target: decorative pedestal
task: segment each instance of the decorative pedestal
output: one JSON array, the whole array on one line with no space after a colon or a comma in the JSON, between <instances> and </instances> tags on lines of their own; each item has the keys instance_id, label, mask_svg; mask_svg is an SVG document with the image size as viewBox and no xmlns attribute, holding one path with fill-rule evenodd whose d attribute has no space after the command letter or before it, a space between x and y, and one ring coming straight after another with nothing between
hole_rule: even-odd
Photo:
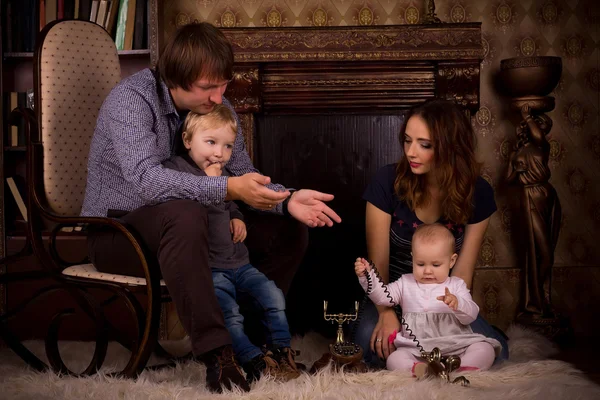
<instances>
[{"instance_id":1,"label":"decorative pedestal","mask_svg":"<svg viewBox=\"0 0 600 400\"><path fill-rule=\"evenodd\" d=\"M510 108L520 113L521 119L516 129L517 141L508 166L507 180L509 187L513 226L513 240L519 266L522 270L521 281L521 299L520 312L515 321L556 341L569 334L568 320L557 315L552 306L551 295L552 273L554 262L554 253L558 239L562 217L561 204L556 191L549 181L552 174L548 165L550 150L550 144L547 138L553 126L552 120L546 113L555 109L555 99L548 95L557 85L562 73L562 61L560 57L518 57L501 61L500 80L502 91L510 97Z\"/></svg>"}]
</instances>

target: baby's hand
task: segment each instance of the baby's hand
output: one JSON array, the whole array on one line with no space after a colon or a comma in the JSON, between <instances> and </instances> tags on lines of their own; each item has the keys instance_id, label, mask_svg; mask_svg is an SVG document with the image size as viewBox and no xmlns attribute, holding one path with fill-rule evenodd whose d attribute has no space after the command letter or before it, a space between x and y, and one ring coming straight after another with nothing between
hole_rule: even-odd
<instances>
[{"instance_id":1,"label":"baby's hand","mask_svg":"<svg viewBox=\"0 0 600 400\"><path fill-rule=\"evenodd\" d=\"M245 224L242 220L235 218L231 220L230 221L230 230L233 235L233 243L236 243L244 241L247 235L246 225Z\"/></svg>"},{"instance_id":2,"label":"baby's hand","mask_svg":"<svg viewBox=\"0 0 600 400\"><path fill-rule=\"evenodd\" d=\"M220 163L214 163L210 165L203 171L205 172L207 176L221 176L222 174L222 164Z\"/></svg>"},{"instance_id":3,"label":"baby's hand","mask_svg":"<svg viewBox=\"0 0 600 400\"><path fill-rule=\"evenodd\" d=\"M445 291L445 295L443 296L438 296L437 299L444 302L446 304L453 310L456 311L458 306L458 300L456 296L450 293L449 289L446 286Z\"/></svg>"},{"instance_id":4,"label":"baby's hand","mask_svg":"<svg viewBox=\"0 0 600 400\"><path fill-rule=\"evenodd\" d=\"M370 270L370 266L367 260L363 259L365 258L357 258L354 265L355 267L355 272L358 278L359 277L367 274L365 272Z\"/></svg>"}]
</instances>

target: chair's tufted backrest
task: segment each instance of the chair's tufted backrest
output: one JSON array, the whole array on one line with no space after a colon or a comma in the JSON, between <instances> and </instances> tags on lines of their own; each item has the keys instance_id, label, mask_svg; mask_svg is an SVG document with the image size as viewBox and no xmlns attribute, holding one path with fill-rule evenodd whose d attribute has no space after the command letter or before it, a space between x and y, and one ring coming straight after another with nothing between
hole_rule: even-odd
<instances>
[{"instance_id":1,"label":"chair's tufted backrest","mask_svg":"<svg viewBox=\"0 0 600 400\"><path fill-rule=\"evenodd\" d=\"M40 126L43 149L43 180L44 190L48 204L56 214L67 215L79 215L84 198L87 176L87 163L89 148L99 110L105 98L120 79L120 62L115 45L109 34L100 26L90 22L69 20L60 22L51 27L44 38L37 59L39 94L36 104L41 113Z\"/></svg>"}]
</instances>

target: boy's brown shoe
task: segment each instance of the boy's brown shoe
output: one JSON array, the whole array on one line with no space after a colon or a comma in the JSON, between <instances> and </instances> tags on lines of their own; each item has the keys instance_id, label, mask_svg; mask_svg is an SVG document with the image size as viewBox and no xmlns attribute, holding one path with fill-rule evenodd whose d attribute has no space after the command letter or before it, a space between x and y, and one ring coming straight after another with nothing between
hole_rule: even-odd
<instances>
[{"instance_id":1,"label":"boy's brown shoe","mask_svg":"<svg viewBox=\"0 0 600 400\"><path fill-rule=\"evenodd\" d=\"M250 388L246 380L240 367L235 359L233 350L231 345L226 345L211 351L198 358L206 365L206 379L208 388L213 392L220 393L225 389L231 389L235 384L244 391L249 391Z\"/></svg>"},{"instance_id":2,"label":"boy's brown shoe","mask_svg":"<svg viewBox=\"0 0 600 400\"><path fill-rule=\"evenodd\" d=\"M294 359L296 353L290 348L286 347L273 350L273 358L278 364L279 368L276 374L276 379L283 381L287 381L298 378L301 374L301 373Z\"/></svg>"},{"instance_id":3,"label":"boy's brown shoe","mask_svg":"<svg viewBox=\"0 0 600 400\"><path fill-rule=\"evenodd\" d=\"M247 381L250 383L256 380L260 379L261 375L267 375L276 376L279 366L271 356L274 355L270 352L265 353L267 354L257 356L248 362L243 364L243 368L247 375Z\"/></svg>"}]
</instances>

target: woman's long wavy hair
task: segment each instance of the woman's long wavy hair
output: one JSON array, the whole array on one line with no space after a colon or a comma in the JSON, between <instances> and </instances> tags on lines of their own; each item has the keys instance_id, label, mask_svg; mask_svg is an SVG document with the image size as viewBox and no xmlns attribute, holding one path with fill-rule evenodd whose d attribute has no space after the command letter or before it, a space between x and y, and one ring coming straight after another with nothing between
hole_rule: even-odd
<instances>
[{"instance_id":1,"label":"woman's long wavy hair","mask_svg":"<svg viewBox=\"0 0 600 400\"><path fill-rule=\"evenodd\" d=\"M444 100L431 100L423 104L412 108L407 114L399 136L400 142L404 148L404 139L407 123L410 118L416 116L421 117L428 127L434 152L433 165L430 173L435 174L443 198L441 206L442 217L454 223L466 224L471 216L473 208L473 198L476 181L480 173L480 164L476 160L475 155L476 139L468 118L463 110L455 102ZM425 174L417 175L412 172L407 158L404 151L396 167L396 177L394 188L400 199L406 202L411 210L427 205L431 199L427 187L427 180Z\"/></svg>"}]
</instances>

